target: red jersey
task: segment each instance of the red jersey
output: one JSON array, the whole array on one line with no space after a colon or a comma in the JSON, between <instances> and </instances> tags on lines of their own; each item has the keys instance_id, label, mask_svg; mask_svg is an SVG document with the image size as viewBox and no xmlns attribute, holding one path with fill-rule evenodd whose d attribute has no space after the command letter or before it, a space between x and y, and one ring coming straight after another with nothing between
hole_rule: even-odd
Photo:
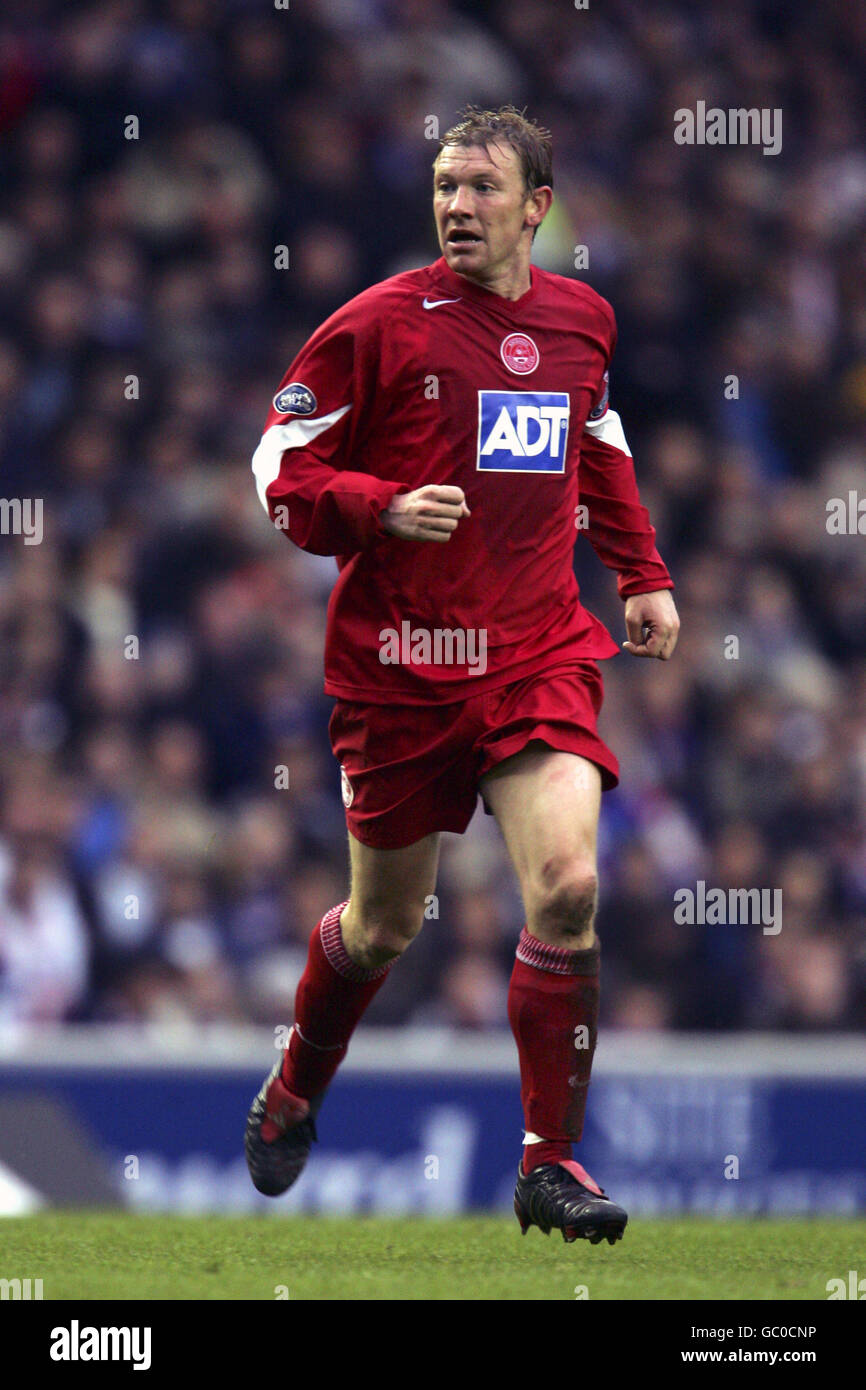
<instances>
[{"instance_id":1,"label":"red jersey","mask_svg":"<svg viewBox=\"0 0 866 1390\"><path fill-rule=\"evenodd\" d=\"M603 563L617 572L621 597L674 586L655 546L655 531L639 498L633 465L618 416L607 403L607 376L617 334L610 305L586 284L531 267L531 289L512 302L451 271L442 257L432 265L388 278L351 300L316 331L291 365L275 396L252 464L260 497L273 522L304 550L337 557L339 573L328 607L325 653L325 692L343 699L382 703L432 703L461 700L571 658L608 658L620 650L603 625L582 606L573 567L573 544L583 529ZM460 486L470 510L445 543L404 541L384 531L379 517L394 496L431 483Z\"/></svg>"}]
</instances>

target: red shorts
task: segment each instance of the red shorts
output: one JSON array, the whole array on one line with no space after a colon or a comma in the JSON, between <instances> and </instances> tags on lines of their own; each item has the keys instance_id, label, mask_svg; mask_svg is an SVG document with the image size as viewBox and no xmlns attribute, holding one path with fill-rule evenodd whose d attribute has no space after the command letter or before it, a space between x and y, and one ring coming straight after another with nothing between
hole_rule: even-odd
<instances>
[{"instance_id":1,"label":"red shorts","mask_svg":"<svg viewBox=\"0 0 866 1390\"><path fill-rule=\"evenodd\" d=\"M331 746L341 766L343 798L349 831L358 841L378 849L403 848L436 831L464 832L475 812L480 778L495 765L522 750L531 740L540 740L552 748L582 756L600 766L603 791L618 785L619 762L597 734L596 721L603 699L602 677L594 659L569 662L459 702L432 705L400 706L337 700L329 724Z\"/></svg>"}]
</instances>

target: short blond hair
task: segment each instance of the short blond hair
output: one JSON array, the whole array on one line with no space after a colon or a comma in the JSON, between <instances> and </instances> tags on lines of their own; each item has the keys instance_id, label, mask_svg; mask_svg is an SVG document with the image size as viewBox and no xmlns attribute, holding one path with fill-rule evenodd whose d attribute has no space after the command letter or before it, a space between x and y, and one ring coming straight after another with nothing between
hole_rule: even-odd
<instances>
[{"instance_id":1,"label":"short blond hair","mask_svg":"<svg viewBox=\"0 0 866 1390\"><path fill-rule=\"evenodd\" d=\"M449 146L485 147L495 143L507 144L518 153L528 195L541 186L553 187L552 152L552 138L549 131L527 119L525 114L512 105L505 105L493 111L470 105L460 112L460 120L439 140L439 151Z\"/></svg>"}]
</instances>

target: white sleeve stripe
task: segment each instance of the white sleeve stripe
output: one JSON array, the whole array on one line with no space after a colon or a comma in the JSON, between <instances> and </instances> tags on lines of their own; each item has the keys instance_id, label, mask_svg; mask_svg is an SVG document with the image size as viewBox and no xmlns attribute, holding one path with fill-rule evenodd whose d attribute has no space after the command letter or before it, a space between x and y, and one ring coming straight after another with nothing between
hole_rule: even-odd
<instances>
[{"instance_id":1,"label":"white sleeve stripe","mask_svg":"<svg viewBox=\"0 0 866 1390\"><path fill-rule=\"evenodd\" d=\"M282 424L274 424L264 434L252 458L252 470L255 476L258 495L264 508L268 513L267 488L278 478L283 453L288 449L303 447L309 444L346 414L352 408L350 404L332 411L327 415L311 419L296 418Z\"/></svg>"},{"instance_id":2,"label":"white sleeve stripe","mask_svg":"<svg viewBox=\"0 0 866 1390\"><path fill-rule=\"evenodd\" d=\"M602 417L595 421L588 420L584 428L600 441L621 451L631 457L622 426L620 417L617 412L608 409Z\"/></svg>"}]
</instances>

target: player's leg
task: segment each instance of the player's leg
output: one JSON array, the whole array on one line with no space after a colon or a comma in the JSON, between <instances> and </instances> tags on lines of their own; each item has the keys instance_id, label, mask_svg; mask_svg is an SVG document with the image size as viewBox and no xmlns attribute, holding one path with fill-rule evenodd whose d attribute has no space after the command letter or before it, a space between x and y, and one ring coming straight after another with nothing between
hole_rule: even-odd
<instances>
[{"instance_id":1,"label":"player's leg","mask_svg":"<svg viewBox=\"0 0 866 1390\"><path fill-rule=\"evenodd\" d=\"M521 935L509 989L508 1014L518 1047L526 1139L521 1175L533 1175L532 1184L518 1183L518 1214L525 1229L530 1217L543 1228L560 1227L568 1240L573 1234L614 1241L625 1227L625 1213L611 1203L572 1156L571 1142L581 1138L598 1022L600 948L594 929L597 888L596 846L602 779L595 763L535 741L491 770L481 781L483 795L499 824L520 883L526 914L526 928Z\"/></svg>"},{"instance_id":2,"label":"player's leg","mask_svg":"<svg viewBox=\"0 0 866 1390\"><path fill-rule=\"evenodd\" d=\"M440 836L434 833L407 847L396 849L375 849L349 834L351 881L350 899L327 912L312 933L306 967L297 987L293 1028L282 1069L283 1082L293 1094L311 1100L324 1092L345 1053L354 1028L385 980L391 966L423 926L425 900L435 889Z\"/></svg>"},{"instance_id":3,"label":"player's leg","mask_svg":"<svg viewBox=\"0 0 866 1390\"><path fill-rule=\"evenodd\" d=\"M403 849L374 849L349 834L351 879L350 898L341 915L342 937L349 955L360 966L373 969L389 963L403 952L421 929L427 900L435 891L441 837L436 832Z\"/></svg>"},{"instance_id":4,"label":"player's leg","mask_svg":"<svg viewBox=\"0 0 866 1390\"><path fill-rule=\"evenodd\" d=\"M596 941L593 923L597 897L597 834L601 797L601 777L598 767L586 758L553 749L538 740L496 766L481 780L482 792L501 829L520 884L529 934L552 946L574 950L592 948Z\"/></svg>"},{"instance_id":5,"label":"player's leg","mask_svg":"<svg viewBox=\"0 0 866 1390\"><path fill-rule=\"evenodd\" d=\"M440 831L462 832L471 819L477 799L475 761L466 755L466 745L477 727L461 705L400 707L337 701L329 725L332 748L340 769L350 846L351 886L349 901L329 909L312 933L306 965L295 996L295 1022L285 1054L255 1100L248 1121L245 1145L251 1174L258 1189L277 1196L298 1177L316 1134L312 1125L324 1092L346 1052L353 1030L399 956L422 926L427 897L435 891Z\"/></svg>"},{"instance_id":6,"label":"player's leg","mask_svg":"<svg viewBox=\"0 0 866 1390\"><path fill-rule=\"evenodd\" d=\"M580 1139L598 1020L599 946L593 926L597 892L596 845L601 793L600 770L589 760L535 742L498 765L481 782L484 798L496 817L518 877L526 914L526 926L519 943L509 991L509 1015L520 1055L523 1105L528 1135L543 1138L545 1145L529 1143L526 1166L571 1156L571 1140Z\"/></svg>"},{"instance_id":7,"label":"player's leg","mask_svg":"<svg viewBox=\"0 0 866 1390\"><path fill-rule=\"evenodd\" d=\"M325 1092L347 1050L355 1026L387 977L390 967L422 927L426 897L435 889L440 835L431 834L403 849L377 849L363 844L350 834L351 899L330 909L312 931L306 965L296 990L294 1023L286 1050L264 1083L249 1113L245 1137L246 1160L255 1186L266 1195L279 1196L299 1177L316 1136L314 1121Z\"/></svg>"}]
</instances>

